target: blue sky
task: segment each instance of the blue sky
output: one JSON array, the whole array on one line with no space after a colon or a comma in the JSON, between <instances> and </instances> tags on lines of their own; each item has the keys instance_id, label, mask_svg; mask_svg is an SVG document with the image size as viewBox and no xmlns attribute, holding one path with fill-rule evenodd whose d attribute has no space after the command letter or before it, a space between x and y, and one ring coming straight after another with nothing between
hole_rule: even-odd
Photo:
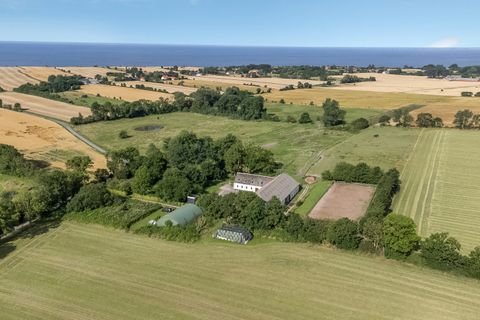
<instances>
[{"instance_id":1,"label":"blue sky","mask_svg":"<svg viewBox=\"0 0 480 320\"><path fill-rule=\"evenodd\" d=\"M242 0L38 0L0 0L0 40L7 41L97 42L122 43L199 44L225 45L280 46L380 47L480 47L478 16L480 1L476 0L317 0Z\"/></svg>"}]
</instances>

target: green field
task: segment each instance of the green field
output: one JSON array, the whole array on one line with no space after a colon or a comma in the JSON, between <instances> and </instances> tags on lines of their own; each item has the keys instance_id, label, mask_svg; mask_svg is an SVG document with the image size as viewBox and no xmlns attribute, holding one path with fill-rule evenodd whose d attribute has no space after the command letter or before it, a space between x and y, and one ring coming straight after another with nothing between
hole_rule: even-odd
<instances>
[{"instance_id":1,"label":"green field","mask_svg":"<svg viewBox=\"0 0 480 320\"><path fill-rule=\"evenodd\" d=\"M281 120L286 120L287 116L291 116L298 120L300 116L303 112L308 112L313 121L317 121L317 117L323 116L323 110L321 105L313 106L307 105L303 105L272 103L266 103L266 107L269 114L274 114L280 117ZM368 109L348 108L345 121L350 122L361 117L368 119L376 118L385 113L385 110Z\"/></svg>"},{"instance_id":2,"label":"green field","mask_svg":"<svg viewBox=\"0 0 480 320\"><path fill-rule=\"evenodd\" d=\"M480 188L478 181L480 174L480 167L477 160L480 156L480 148L478 143L480 136L479 131L463 131L451 129L453 130L423 130L413 153L401 175L402 187L394 202L394 212L411 216L416 222L421 235L426 236L435 232L448 232L460 241L465 250L469 251L476 246L480 246L480 209L478 205L478 199L480 199Z\"/></svg>"},{"instance_id":3,"label":"green field","mask_svg":"<svg viewBox=\"0 0 480 320\"><path fill-rule=\"evenodd\" d=\"M417 140L420 130L391 127L377 127L373 128L369 128L323 152L321 160L307 172L312 175L320 175L323 171L333 169L337 163L343 161L354 164L361 162L365 162L370 165L377 166L387 170L394 167L402 169Z\"/></svg>"},{"instance_id":4,"label":"green field","mask_svg":"<svg viewBox=\"0 0 480 320\"><path fill-rule=\"evenodd\" d=\"M97 96L76 91L66 91L58 94L68 99L74 104L77 105L89 107L95 102L102 104L109 102L113 104L118 104L119 102L118 100L112 99L105 97Z\"/></svg>"},{"instance_id":5,"label":"green field","mask_svg":"<svg viewBox=\"0 0 480 320\"><path fill-rule=\"evenodd\" d=\"M315 182L315 184L310 186L311 190L309 190L308 194L302 204L294 211L303 216L307 216L317 203L323 196L328 190L333 183L330 181L322 181Z\"/></svg>"},{"instance_id":6,"label":"green field","mask_svg":"<svg viewBox=\"0 0 480 320\"><path fill-rule=\"evenodd\" d=\"M60 226L33 238L27 237L0 246L0 303L2 320L59 319L100 319L104 320L153 319L270 319L383 319L434 320L477 319L480 312L480 282L454 276L397 262L304 244L282 243L261 243L242 246L216 241L185 244L152 239L98 226L65 222Z\"/></svg>"},{"instance_id":7,"label":"green field","mask_svg":"<svg viewBox=\"0 0 480 320\"><path fill-rule=\"evenodd\" d=\"M308 124L304 125L281 122L232 120L227 118L190 113L182 113L178 112L169 114L139 118L94 123L75 127L79 132L107 150L113 150L129 146L135 146L144 151L151 142L161 146L165 138L175 136L183 130L189 130L201 135L206 135L216 138L232 133L244 141L250 141L269 149L275 154L276 160L284 164L283 170L298 177L303 176L310 163L314 163L318 158L318 154L323 150L353 135L344 131L325 130L320 124ZM143 132L134 130L135 128L147 125L161 125L165 127L157 131ZM127 139L119 139L120 130L126 130L131 137Z\"/></svg>"}]
</instances>

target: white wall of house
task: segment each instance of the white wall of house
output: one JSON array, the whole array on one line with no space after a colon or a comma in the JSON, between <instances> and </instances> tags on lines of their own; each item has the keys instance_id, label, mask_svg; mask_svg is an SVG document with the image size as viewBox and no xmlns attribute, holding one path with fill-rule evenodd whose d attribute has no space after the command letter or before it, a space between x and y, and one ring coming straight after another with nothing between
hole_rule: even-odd
<instances>
[{"instance_id":1,"label":"white wall of house","mask_svg":"<svg viewBox=\"0 0 480 320\"><path fill-rule=\"evenodd\" d=\"M247 184L235 183L234 184L234 188L235 190L244 191L255 192L260 189L260 187L252 185Z\"/></svg>"}]
</instances>

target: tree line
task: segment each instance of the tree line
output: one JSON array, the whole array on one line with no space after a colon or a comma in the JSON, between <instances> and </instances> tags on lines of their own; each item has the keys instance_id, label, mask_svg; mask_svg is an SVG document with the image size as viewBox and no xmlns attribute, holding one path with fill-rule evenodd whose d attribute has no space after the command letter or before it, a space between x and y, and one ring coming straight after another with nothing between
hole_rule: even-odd
<instances>
[{"instance_id":1,"label":"tree line","mask_svg":"<svg viewBox=\"0 0 480 320\"><path fill-rule=\"evenodd\" d=\"M162 151L154 145L150 145L145 154L141 155L137 148L131 147L109 153L107 159L107 165L109 172L113 178L109 185L127 193L153 194L167 201L173 201L184 202L188 195L203 193L207 187L217 182L225 180L228 175L234 174L239 171L253 173L271 174L279 168L280 164L275 161L273 155L270 151L250 143L246 144L231 134L217 140L207 137L199 137L192 132L184 131L178 135L165 140Z\"/></svg>"},{"instance_id":2,"label":"tree line","mask_svg":"<svg viewBox=\"0 0 480 320\"><path fill-rule=\"evenodd\" d=\"M255 96L251 92L241 90L236 87L230 87L223 93L216 90L205 88L201 88L189 96L179 92L174 94L175 98L173 102L167 99L160 98L156 101L141 100L133 102L123 102L120 104L113 104L109 102L102 104L97 102L93 103L91 107L92 115L85 117L81 114L71 119L71 123L76 125L102 121L114 120L124 118L129 118L142 117L154 114L162 114L180 111L225 116L245 120L256 120L266 118L266 110L263 97Z\"/></svg>"},{"instance_id":3,"label":"tree line","mask_svg":"<svg viewBox=\"0 0 480 320\"><path fill-rule=\"evenodd\" d=\"M46 169L42 164L31 160L27 160L21 153L12 146L6 145L0 145L0 174L17 177L21 177L26 178L32 181L34 186L29 190L0 193L0 234L11 231L13 227L21 223L41 217L47 217L55 213L55 211L65 207L70 198L78 192L87 179L86 171L80 169L86 167L77 165L83 161L71 161L67 162L67 171Z\"/></svg>"},{"instance_id":4,"label":"tree line","mask_svg":"<svg viewBox=\"0 0 480 320\"><path fill-rule=\"evenodd\" d=\"M49 98L57 93L74 90L78 90L83 83L82 81L84 78L80 76L73 76L51 75L46 82L42 80L40 83L36 84L27 83L22 85L17 88L14 88L15 93L16 92L45 97Z\"/></svg>"}]
</instances>

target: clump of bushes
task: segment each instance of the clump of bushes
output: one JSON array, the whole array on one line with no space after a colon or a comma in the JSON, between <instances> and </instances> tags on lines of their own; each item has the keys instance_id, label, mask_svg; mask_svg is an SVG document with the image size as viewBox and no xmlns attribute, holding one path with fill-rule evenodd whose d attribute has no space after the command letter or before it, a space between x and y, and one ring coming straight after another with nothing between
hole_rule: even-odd
<instances>
[{"instance_id":1,"label":"clump of bushes","mask_svg":"<svg viewBox=\"0 0 480 320\"><path fill-rule=\"evenodd\" d=\"M359 118L352 121L350 125L353 130L361 130L365 129L369 127L369 122L367 119L363 118Z\"/></svg>"},{"instance_id":2,"label":"clump of bushes","mask_svg":"<svg viewBox=\"0 0 480 320\"><path fill-rule=\"evenodd\" d=\"M383 170L379 167L371 167L364 163L360 163L356 165L349 164L345 162L341 162L336 165L333 171L327 170L322 173L322 179L327 180L341 181L359 183L373 184L377 184L382 178L384 174Z\"/></svg>"}]
</instances>

